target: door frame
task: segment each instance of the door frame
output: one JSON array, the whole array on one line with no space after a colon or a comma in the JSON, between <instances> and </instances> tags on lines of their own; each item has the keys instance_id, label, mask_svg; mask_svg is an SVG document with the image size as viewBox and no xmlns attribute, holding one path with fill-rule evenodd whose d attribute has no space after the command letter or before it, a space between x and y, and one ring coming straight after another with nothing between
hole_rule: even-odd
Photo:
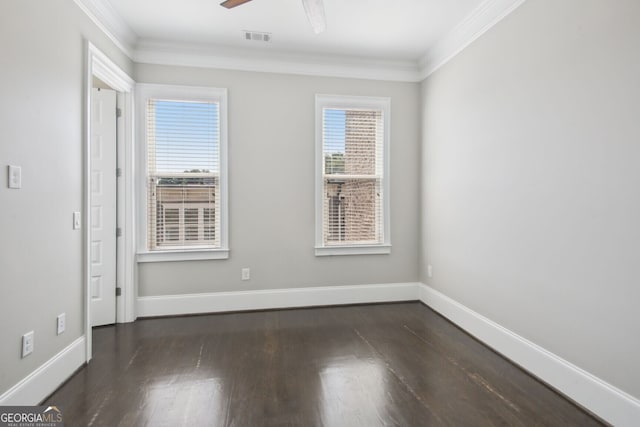
<instances>
[{"instance_id":1,"label":"door frame","mask_svg":"<svg viewBox=\"0 0 640 427\"><path fill-rule=\"evenodd\" d=\"M91 92L94 76L106 83L122 97L121 103L123 132L118 132L117 145L117 167L121 169L121 174L117 181L117 223L121 231L121 237L117 237L116 286L121 288L121 295L116 298L116 323L133 322L136 318L135 304L137 292L137 265L135 261L136 248L135 229L135 188L133 175L135 162L134 139L134 102L135 82L118 66L90 42L86 40L86 58L84 95L83 170L83 258L84 320L85 359L88 363L92 357L91 294L91 184Z\"/></svg>"}]
</instances>

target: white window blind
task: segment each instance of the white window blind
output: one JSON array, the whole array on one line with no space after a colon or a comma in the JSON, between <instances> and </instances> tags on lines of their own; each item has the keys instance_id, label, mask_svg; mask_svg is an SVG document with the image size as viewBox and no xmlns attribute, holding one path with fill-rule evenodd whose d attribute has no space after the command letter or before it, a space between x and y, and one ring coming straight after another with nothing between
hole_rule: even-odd
<instances>
[{"instance_id":1,"label":"white window blind","mask_svg":"<svg viewBox=\"0 0 640 427\"><path fill-rule=\"evenodd\" d=\"M147 188L147 245L149 251L206 248L219 248L221 244L221 198L220 173L221 169L220 144L220 102L149 98L146 102Z\"/></svg>"},{"instance_id":2,"label":"white window blind","mask_svg":"<svg viewBox=\"0 0 640 427\"><path fill-rule=\"evenodd\" d=\"M384 109L323 107L322 112L322 184L323 188L322 205L322 246L358 245L379 245L385 242L384 201L385 157Z\"/></svg>"}]
</instances>

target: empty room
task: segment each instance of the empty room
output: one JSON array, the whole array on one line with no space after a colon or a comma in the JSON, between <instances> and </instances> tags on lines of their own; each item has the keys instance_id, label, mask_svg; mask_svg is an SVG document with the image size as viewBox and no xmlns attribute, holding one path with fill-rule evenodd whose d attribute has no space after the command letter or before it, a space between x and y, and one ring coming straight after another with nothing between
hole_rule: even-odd
<instances>
[{"instance_id":1,"label":"empty room","mask_svg":"<svg viewBox=\"0 0 640 427\"><path fill-rule=\"evenodd\" d=\"M0 426L494 426L640 426L640 3L636 0L173 0L1 0L0 5L0 369Z\"/></svg>"}]
</instances>

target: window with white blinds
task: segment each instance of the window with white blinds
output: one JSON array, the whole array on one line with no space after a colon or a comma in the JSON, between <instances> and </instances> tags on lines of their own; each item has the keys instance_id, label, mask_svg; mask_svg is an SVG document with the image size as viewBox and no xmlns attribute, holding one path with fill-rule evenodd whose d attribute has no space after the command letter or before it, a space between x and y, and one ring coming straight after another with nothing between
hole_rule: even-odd
<instances>
[{"instance_id":1,"label":"window with white blinds","mask_svg":"<svg viewBox=\"0 0 640 427\"><path fill-rule=\"evenodd\" d=\"M225 150L223 113L226 108L226 91L207 88L187 88L172 86L143 85L141 103L144 109L144 139L146 143L146 176L144 187L146 193L145 238L147 251L182 251L222 249L226 247L225 211L226 195L224 154Z\"/></svg>"},{"instance_id":2,"label":"window with white blinds","mask_svg":"<svg viewBox=\"0 0 640 427\"><path fill-rule=\"evenodd\" d=\"M389 99L383 98L323 96L319 94L316 99L317 129L318 209L316 255L333 255L359 253L388 253L389 243L388 199L388 129Z\"/></svg>"}]
</instances>

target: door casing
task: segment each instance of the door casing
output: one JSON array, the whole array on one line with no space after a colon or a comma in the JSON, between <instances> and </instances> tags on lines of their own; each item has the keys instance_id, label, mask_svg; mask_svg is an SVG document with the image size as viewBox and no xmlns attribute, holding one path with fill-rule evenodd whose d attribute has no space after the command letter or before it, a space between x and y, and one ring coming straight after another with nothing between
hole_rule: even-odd
<instances>
[{"instance_id":1,"label":"door casing","mask_svg":"<svg viewBox=\"0 0 640 427\"><path fill-rule=\"evenodd\" d=\"M121 171L117 184L118 205L117 212L117 222L122 234L117 241L118 253L116 286L121 289L121 294L116 300L116 323L133 322L136 318L135 304L137 293L137 266L135 260L136 249L135 224L134 147L134 96L135 82L116 64L90 42L86 40L86 54L84 100L83 165L83 271L85 361L90 361L92 354L91 297L91 184L91 92L94 76L100 79L120 94L121 121L117 139L118 167Z\"/></svg>"}]
</instances>

